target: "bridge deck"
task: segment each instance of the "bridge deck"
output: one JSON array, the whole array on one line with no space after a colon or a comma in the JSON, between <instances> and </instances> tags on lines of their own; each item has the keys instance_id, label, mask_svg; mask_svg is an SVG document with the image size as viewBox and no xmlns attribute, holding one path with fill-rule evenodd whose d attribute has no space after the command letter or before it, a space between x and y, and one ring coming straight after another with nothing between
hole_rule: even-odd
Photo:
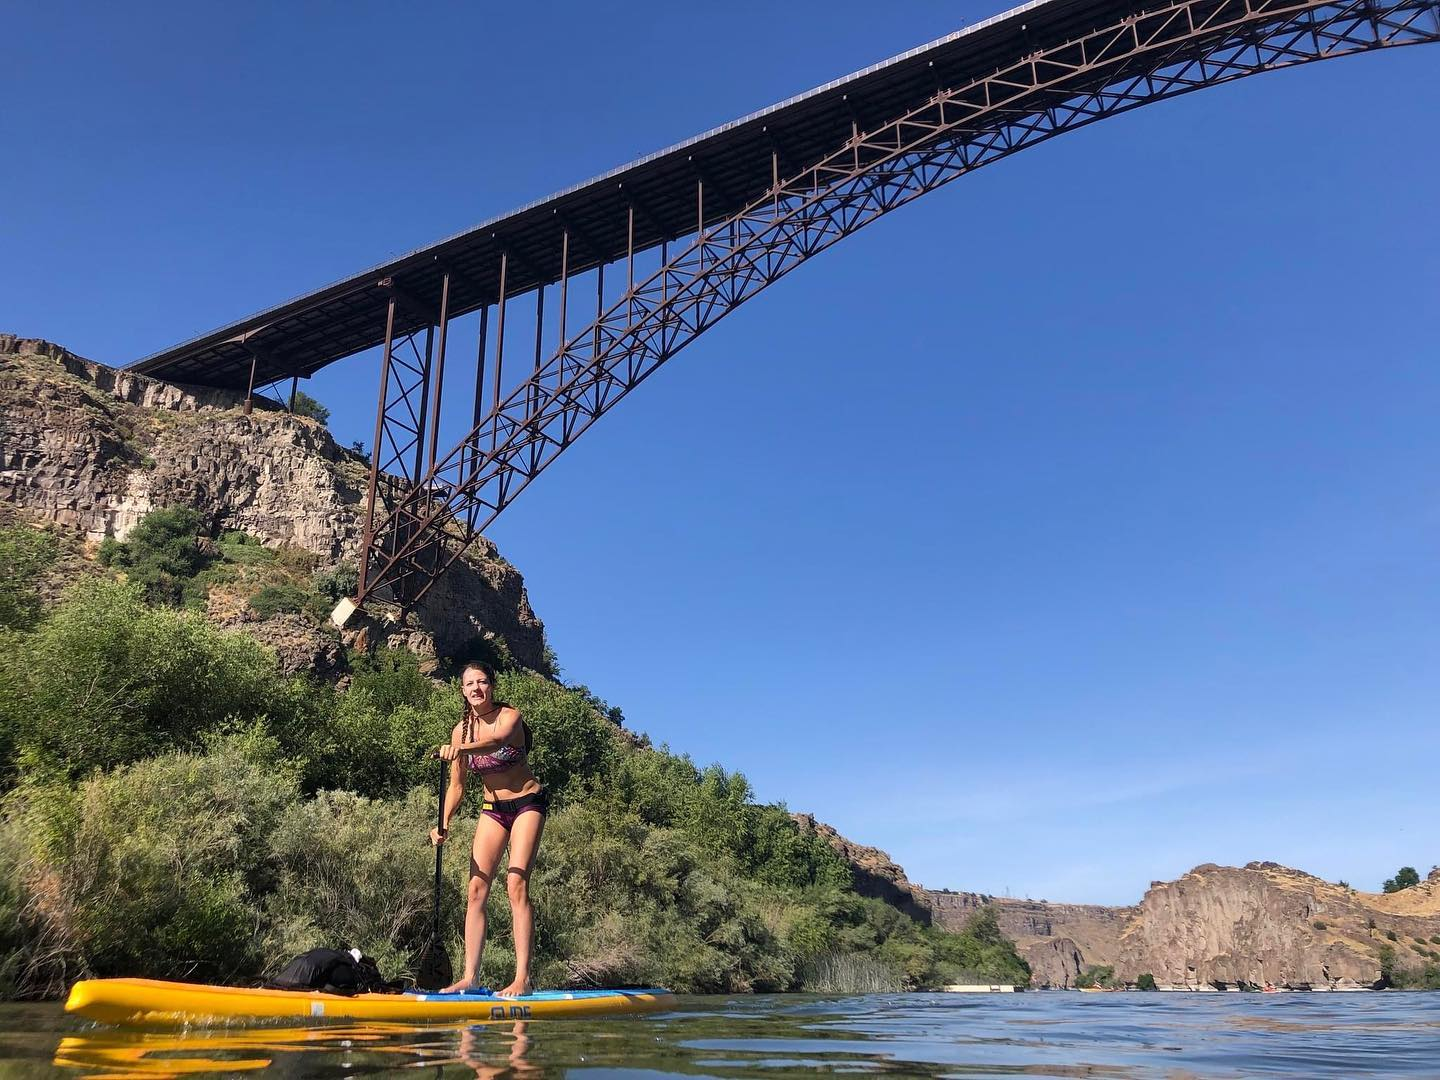
<instances>
[{"instance_id":1,"label":"bridge deck","mask_svg":"<svg viewBox=\"0 0 1440 1080\"><path fill-rule=\"evenodd\" d=\"M152 355L130 366L134 371L175 382L245 388L255 352L257 385L293 375L307 377L323 366L383 342L386 312L376 283L390 277L431 311L437 309L442 270L451 272L451 316L466 314L498 300L500 252L509 251L508 297L560 280L560 230L570 228L570 275L626 257L628 206L635 205L635 250L640 251L695 231L697 179L704 178L706 222L728 218L772 187L772 151L778 154L782 180L831 152L850 138L852 121L863 131L925 103L937 90L968 82L1041 47L1059 44L1144 9L1145 0L1037 0L727 124L396 259ZM421 316L403 316L399 331L425 324Z\"/></svg>"}]
</instances>

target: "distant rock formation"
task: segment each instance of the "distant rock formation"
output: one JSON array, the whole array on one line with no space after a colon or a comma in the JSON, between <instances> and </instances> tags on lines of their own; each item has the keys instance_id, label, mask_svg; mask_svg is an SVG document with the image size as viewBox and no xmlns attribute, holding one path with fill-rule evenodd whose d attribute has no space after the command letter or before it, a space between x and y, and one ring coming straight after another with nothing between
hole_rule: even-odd
<instances>
[{"instance_id":1,"label":"distant rock formation","mask_svg":"<svg viewBox=\"0 0 1440 1080\"><path fill-rule=\"evenodd\" d=\"M1131 981L1147 971L1162 985L1229 984L1311 986L1371 986L1381 981L1381 952L1387 945L1401 966L1418 967L1436 951L1433 939L1440 935L1440 876L1433 871L1428 880L1395 894L1363 893L1272 862L1253 862L1242 868L1201 865L1173 882L1153 883L1122 933L1116 975Z\"/></svg>"},{"instance_id":2,"label":"distant rock formation","mask_svg":"<svg viewBox=\"0 0 1440 1080\"><path fill-rule=\"evenodd\" d=\"M977 909L987 905L996 908L1000 929L1013 940L1032 967L1032 986L1043 988L1071 988L1076 974L1082 973L1085 966L1113 964L1117 958L1121 930L1135 908L1055 903L975 893L921 889L923 902L932 909L936 926L957 931Z\"/></svg>"},{"instance_id":3,"label":"distant rock formation","mask_svg":"<svg viewBox=\"0 0 1440 1080\"><path fill-rule=\"evenodd\" d=\"M271 546L286 544L304 549L330 565L357 559L369 465L364 457L339 447L323 425L259 402L250 416L242 413L243 393L175 386L85 360L52 343L0 334L0 500L18 511L78 532L91 541L124 536L150 511L180 504L201 510L213 532L240 530ZM478 636L500 635L518 663L545 671L543 626L530 607L522 576L483 538L433 587L407 627L373 626L370 633L429 656L455 654ZM258 622L244 612L211 612L221 623L247 619L246 630L276 648L287 671L311 666L323 673L337 653L335 638L291 615Z\"/></svg>"},{"instance_id":4,"label":"distant rock formation","mask_svg":"<svg viewBox=\"0 0 1440 1080\"><path fill-rule=\"evenodd\" d=\"M1035 941L1020 947L1021 954L1031 968L1031 987L1046 989L1071 989L1077 987L1079 978L1084 972L1087 965L1085 957L1074 941L1066 937L1057 937Z\"/></svg>"},{"instance_id":5,"label":"distant rock formation","mask_svg":"<svg viewBox=\"0 0 1440 1080\"><path fill-rule=\"evenodd\" d=\"M857 892L886 902L942 929L957 931L982 907L994 906L1001 929L1031 966L1033 988L1069 989L1092 966L1113 966L1116 980L1132 984L1149 973L1159 985L1178 988L1228 985L1336 988L1376 986L1382 981L1382 958L1388 951L1396 967L1416 969L1440 960L1440 866L1416 886L1391 894L1365 893L1272 863L1258 862L1238 868L1204 864L1173 882L1154 882L1139 905L1123 907L1065 904L945 890L930 890L909 881L904 870L883 851L851 841L809 815L792 815L803 828L821 835L850 864Z\"/></svg>"}]
</instances>

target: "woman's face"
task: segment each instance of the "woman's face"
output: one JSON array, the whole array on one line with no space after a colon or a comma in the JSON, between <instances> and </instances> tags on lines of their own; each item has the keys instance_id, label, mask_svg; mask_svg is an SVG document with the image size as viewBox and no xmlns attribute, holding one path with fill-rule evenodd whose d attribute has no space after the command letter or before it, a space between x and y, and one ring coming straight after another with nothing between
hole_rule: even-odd
<instances>
[{"instance_id":1,"label":"woman's face","mask_svg":"<svg viewBox=\"0 0 1440 1080\"><path fill-rule=\"evenodd\" d=\"M474 709L483 710L490 702L491 686L488 677L484 671L476 668L469 668L462 675L462 693L467 703Z\"/></svg>"}]
</instances>

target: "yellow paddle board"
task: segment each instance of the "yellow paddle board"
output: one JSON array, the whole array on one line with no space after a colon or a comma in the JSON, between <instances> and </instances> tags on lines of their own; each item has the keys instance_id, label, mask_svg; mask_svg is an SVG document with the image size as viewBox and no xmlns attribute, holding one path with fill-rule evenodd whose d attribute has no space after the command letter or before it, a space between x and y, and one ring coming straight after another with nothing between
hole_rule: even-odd
<instances>
[{"instance_id":1,"label":"yellow paddle board","mask_svg":"<svg viewBox=\"0 0 1440 1080\"><path fill-rule=\"evenodd\" d=\"M72 987L65 1010L92 1020L113 1024L193 1023L201 1021L278 1017L332 1018L395 1021L455 1020L472 1022L577 1017L650 1011L672 1006L675 997L664 989L541 991L515 998L500 998L491 993L443 994L424 993L339 995L316 992L240 988L142 979L100 979L79 981Z\"/></svg>"}]
</instances>

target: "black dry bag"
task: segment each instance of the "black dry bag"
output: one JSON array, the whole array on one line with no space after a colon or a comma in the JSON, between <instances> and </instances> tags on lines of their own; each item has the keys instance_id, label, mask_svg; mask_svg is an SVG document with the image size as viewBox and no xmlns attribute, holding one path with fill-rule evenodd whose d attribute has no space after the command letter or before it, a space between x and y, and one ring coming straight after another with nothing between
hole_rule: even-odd
<instances>
[{"instance_id":1,"label":"black dry bag","mask_svg":"<svg viewBox=\"0 0 1440 1080\"><path fill-rule=\"evenodd\" d=\"M400 984L390 983L384 980L374 960L358 954L358 950L345 951L326 948L315 948L291 960L266 986L274 989L316 991L346 995L369 992L397 992L402 988Z\"/></svg>"}]
</instances>

